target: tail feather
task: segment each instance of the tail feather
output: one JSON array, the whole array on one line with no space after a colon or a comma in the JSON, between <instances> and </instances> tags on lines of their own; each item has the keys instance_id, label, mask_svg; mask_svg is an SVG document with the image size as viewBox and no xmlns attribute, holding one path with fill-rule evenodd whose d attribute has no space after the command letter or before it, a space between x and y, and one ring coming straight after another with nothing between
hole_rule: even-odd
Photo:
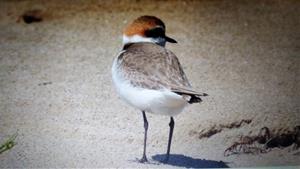
<instances>
[{"instance_id":1,"label":"tail feather","mask_svg":"<svg viewBox=\"0 0 300 169\"><path fill-rule=\"evenodd\" d=\"M197 92L189 89L185 89L181 88L180 89L176 88L178 89L172 89L173 92L178 94L181 95L185 95L190 96L189 101L188 99L188 103L192 104L194 103L198 103L202 102L202 98L201 100L200 96L208 96L208 94L204 93Z\"/></svg>"},{"instance_id":2,"label":"tail feather","mask_svg":"<svg viewBox=\"0 0 300 169\"><path fill-rule=\"evenodd\" d=\"M201 98L194 95L191 95L191 97L189 101L188 102L189 104L198 103L202 102L202 99Z\"/></svg>"},{"instance_id":3,"label":"tail feather","mask_svg":"<svg viewBox=\"0 0 300 169\"><path fill-rule=\"evenodd\" d=\"M208 94L194 91L189 89L183 88L172 88L171 91L179 94L193 95L198 96L208 96Z\"/></svg>"}]
</instances>

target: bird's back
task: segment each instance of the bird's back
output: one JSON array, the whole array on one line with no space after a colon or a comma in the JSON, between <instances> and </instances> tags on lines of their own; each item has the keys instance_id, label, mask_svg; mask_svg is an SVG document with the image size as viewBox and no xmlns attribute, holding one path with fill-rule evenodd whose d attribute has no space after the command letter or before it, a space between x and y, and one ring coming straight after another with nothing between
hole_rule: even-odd
<instances>
[{"instance_id":1,"label":"bird's back","mask_svg":"<svg viewBox=\"0 0 300 169\"><path fill-rule=\"evenodd\" d=\"M133 86L142 88L159 90L162 89L170 89L178 87L179 88L185 88L190 89L191 87L189 82L181 66L177 57L170 51L158 45L151 43L136 43L130 44L124 47L125 52L124 52L118 57L119 69L123 72L127 72L123 74L125 79L128 79Z\"/></svg>"}]
</instances>

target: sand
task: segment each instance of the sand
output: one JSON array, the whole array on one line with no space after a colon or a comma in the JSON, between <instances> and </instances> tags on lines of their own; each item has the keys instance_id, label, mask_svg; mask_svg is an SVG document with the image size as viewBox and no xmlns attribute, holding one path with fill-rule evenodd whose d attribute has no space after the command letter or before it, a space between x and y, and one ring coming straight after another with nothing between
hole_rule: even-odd
<instances>
[{"instance_id":1,"label":"sand","mask_svg":"<svg viewBox=\"0 0 300 169\"><path fill-rule=\"evenodd\" d=\"M294 151L293 146L285 148L274 148L269 153L239 154L224 157L224 150L239 140L240 136L257 134L260 128L265 126L276 131L282 129L292 130L296 125L300 125L299 111L300 107L299 71L300 67L299 1L286 0L266 1L115 1L42 1L0 1L0 142L17 132L16 145L10 150L0 154L0 168L75 167L122 167L159 168L242 167L292 165L300 165L299 149ZM163 164L158 161L164 157L167 146L169 117L148 114L149 128L147 155L151 162L147 164L139 164L136 159L141 157L143 142L143 127L142 114L137 110L127 105L119 99L112 85L111 76L112 61L122 48L121 39L123 27L135 18L145 14L154 15L162 19L167 26L167 34L177 40L179 44L168 44L167 48L171 50L178 56L189 79L195 89L209 94L201 104L194 104L186 108L183 113L175 117L175 128L170 160L169 164ZM242 121L250 119L251 123L232 128L225 128L220 132L209 137L199 138L202 133L216 127ZM42 21L25 24L20 15L29 10L40 10L42 14Z\"/></svg>"}]
</instances>

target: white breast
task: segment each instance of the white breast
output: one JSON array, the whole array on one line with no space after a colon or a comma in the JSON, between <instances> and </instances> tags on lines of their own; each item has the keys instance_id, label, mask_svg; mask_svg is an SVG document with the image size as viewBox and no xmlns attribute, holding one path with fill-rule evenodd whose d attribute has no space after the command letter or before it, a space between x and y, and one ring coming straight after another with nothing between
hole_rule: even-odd
<instances>
[{"instance_id":1,"label":"white breast","mask_svg":"<svg viewBox=\"0 0 300 169\"><path fill-rule=\"evenodd\" d=\"M112 76L113 82L118 93L123 100L132 106L139 109L139 110L153 113L158 114L172 116L179 114L184 108L187 104L187 101L183 99L180 95L174 93L166 89L162 90L158 90L146 89L135 87L130 84L128 80L125 80L121 75L125 72L121 72L117 68L117 59L115 59L112 68Z\"/></svg>"}]
</instances>

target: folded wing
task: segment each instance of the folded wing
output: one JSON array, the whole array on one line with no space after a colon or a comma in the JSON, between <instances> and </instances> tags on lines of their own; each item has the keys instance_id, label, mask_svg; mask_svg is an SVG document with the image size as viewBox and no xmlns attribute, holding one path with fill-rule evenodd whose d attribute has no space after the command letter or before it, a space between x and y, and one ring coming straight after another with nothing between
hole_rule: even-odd
<instances>
[{"instance_id":1,"label":"folded wing","mask_svg":"<svg viewBox=\"0 0 300 169\"><path fill-rule=\"evenodd\" d=\"M149 89L162 90L167 89L171 91L180 95L186 96L190 96L188 102L191 103L201 102L200 96L207 96L207 94L199 92L192 90L191 86L181 66L177 57L170 51L160 46L150 43L136 43L126 47L126 51L119 55L119 69L120 69L127 74L123 77L128 80L133 86Z\"/></svg>"}]
</instances>

